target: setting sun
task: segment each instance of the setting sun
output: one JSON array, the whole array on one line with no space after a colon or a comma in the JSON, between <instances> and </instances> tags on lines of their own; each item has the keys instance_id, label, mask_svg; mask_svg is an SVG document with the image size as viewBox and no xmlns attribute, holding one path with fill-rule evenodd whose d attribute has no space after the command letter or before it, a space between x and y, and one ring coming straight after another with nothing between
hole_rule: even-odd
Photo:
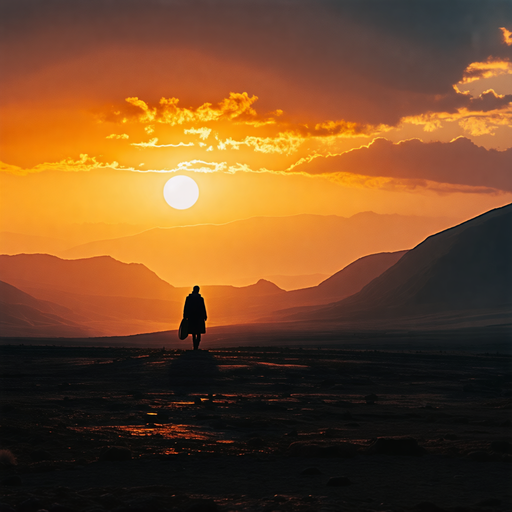
<instances>
[{"instance_id":1,"label":"setting sun","mask_svg":"<svg viewBox=\"0 0 512 512\"><path fill-rule=\"evenodd\" d=\"M167 203L173 208L183 210L189 208L195 204L199 196L199 189L197 183L192 178L181 175L179 176L175 176L167 181L164 187L164 197Z\"/></svg>"}]
</instances>

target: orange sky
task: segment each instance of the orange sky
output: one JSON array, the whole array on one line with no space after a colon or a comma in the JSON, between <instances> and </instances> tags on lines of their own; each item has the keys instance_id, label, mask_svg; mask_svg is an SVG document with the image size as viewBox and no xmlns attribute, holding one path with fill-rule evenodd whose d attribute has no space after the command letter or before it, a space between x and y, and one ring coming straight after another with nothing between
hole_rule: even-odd
<instances>
[{"instance_id":1,"label":"orange sky","mask_svg":"<svg viewBox=\"0 0 512 512\"><path fill-rule=\"evenodd\" d=\"M512 201L512 15L506 2L391 2L297 2L293 9L285 3L233 2L79 1L75 2L22 0L2 3L0 17L3 26L0 50L3 79L0 97L0 230L24 233L58 234L61 226L77 223L131 224L144 227L218 223L259 215L278 216L306 213L350 215L363 211L449 217L459 221ZM162 186L174 174L187 174L197 181L200 191L199 201L190 210L176 211L163 201Z\"/></svg>"}]
</instances>

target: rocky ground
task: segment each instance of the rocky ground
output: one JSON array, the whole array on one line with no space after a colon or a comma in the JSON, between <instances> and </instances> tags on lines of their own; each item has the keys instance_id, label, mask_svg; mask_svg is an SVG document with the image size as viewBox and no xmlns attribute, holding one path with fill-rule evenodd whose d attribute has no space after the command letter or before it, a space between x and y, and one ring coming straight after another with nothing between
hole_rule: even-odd
<instances>
[{"instance_id":1,"label":"rocky ground","mask_svg":"<svg viewBox=\"0 0 512 512\"><path fill-rule=\"evenodd\" d=\"M418 511L512 511L511 356L483 352L282 348L234 348L196 351L80 347L0 346L1 369L0 488L0 511L197 511Z\"/></svg>"}]
</instances>

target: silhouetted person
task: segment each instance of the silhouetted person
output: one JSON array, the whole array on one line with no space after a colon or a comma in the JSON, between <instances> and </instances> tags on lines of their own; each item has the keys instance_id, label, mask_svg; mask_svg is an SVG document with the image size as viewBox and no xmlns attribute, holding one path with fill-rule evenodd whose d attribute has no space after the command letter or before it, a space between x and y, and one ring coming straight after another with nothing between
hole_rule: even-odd
<instances>
[{"instance_id":1,"label":"silhouetted person","mask_svg":"<svg viewBox=\"0 0 512 512\"><path fill-rule=\"evenodd\" d=\"M188 320L188 331L192 336L194 350L198 350L201 339L201 334L206 333L205 323L207 316L205 305L203 297L199 294L200 286L194 286L192 293L187 296L184 308L184 318Z\"/></svg>"}]
</instances>

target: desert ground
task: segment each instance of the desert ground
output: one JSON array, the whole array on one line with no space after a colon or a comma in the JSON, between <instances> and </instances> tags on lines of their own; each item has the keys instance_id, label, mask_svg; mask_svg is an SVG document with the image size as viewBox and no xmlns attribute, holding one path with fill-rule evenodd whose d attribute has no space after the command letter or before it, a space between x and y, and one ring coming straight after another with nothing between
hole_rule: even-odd
<instances>
[{"instance_id":1,"label":"desert ground","mask_svg":"<svg viewBox=\"0 0 512 512\"><path fill-rule=\"evenodd\" d=\"M454 511L512 511L511 356L489 345L465 347L460 340L452 345L371 343L361 339L337 345L313 346L220 347L206 340L202 351L193 352L184 341L181 348L163 348L59 346L59 340L32 345L4 341L1 349L1 497L0 511L206 511Z\"/></svg>"}]
</instances>

